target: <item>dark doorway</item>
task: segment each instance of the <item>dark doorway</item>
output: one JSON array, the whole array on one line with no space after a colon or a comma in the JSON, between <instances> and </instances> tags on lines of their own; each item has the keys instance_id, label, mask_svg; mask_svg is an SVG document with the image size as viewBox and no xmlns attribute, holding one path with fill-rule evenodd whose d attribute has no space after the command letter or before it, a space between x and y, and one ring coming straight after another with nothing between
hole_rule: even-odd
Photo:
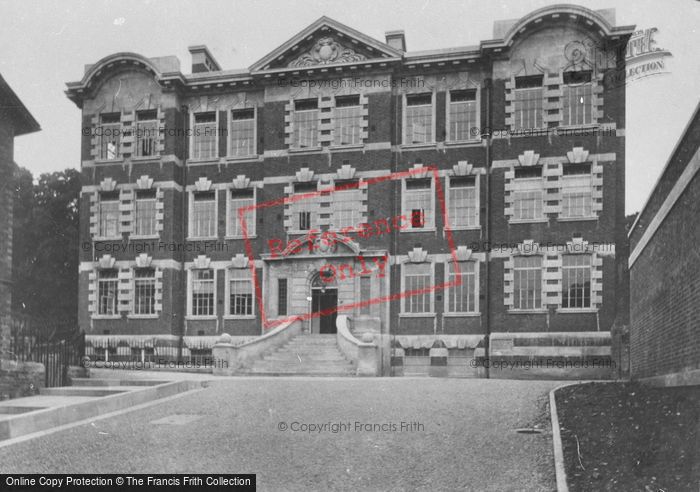
<instances>
[{"instance_id":1,"label":"dark doorway","mask_svg":"<svg viewBox=\"0 0 700 492\"><path fill-rule=\"evenodd\" d=\"M337 289L312 289L312 312L316 317L316 313L322 313L318 317L320 322L319 325L319 333L326 334L332 334L337 332L336 324L337 310Z\"/></svg>"}]
</instances>

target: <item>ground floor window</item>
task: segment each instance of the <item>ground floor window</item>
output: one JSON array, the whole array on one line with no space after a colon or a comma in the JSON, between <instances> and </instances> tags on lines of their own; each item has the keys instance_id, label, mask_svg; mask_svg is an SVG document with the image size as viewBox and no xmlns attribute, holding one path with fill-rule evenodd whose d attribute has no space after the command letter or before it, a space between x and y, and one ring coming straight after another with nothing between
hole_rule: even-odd
<instances>
[{"instance_id":1,"label":"ground floor window","mask_svg":"<svg viewBox=\"0 0 700 492\"><path fill-rule=\"evenodd\" d=\"M249 316L253 314L253 284L250 270L246 268L244 269L233 269L229 271L229 315L236 316Z\"/></svg>"},{"instance_id":2,"label":"ground floor window","mask_svg":"<svg viewBox=\"0 0 700 492\"><path fill-rule=\"evenodd\" d=\"M476 311L476 263L472 261L456 263L448 261L447 268L447 282L453 285L447 289L447 313L471 313Z\"/></svg>"},{"instance_id":3,"label":"ground floor window","mask_svg":"<svg viewBox=\"0 0 700 492\"><path fill-rule=\"evenodd\" d=\"M215 313L214 307L215 299L215 274L213 269L197 269L191 271L192 292L191 299L191 316L213 316Z\"/></svg>"},{"instance_id":4,"label":"ground floor window","mask_svg":"<svg viewBox=\"0 0 700 492\"><path fill-rule=\"evenodd\" d=\"M117 270L100 270L98 277L98 315L113 315L117 314L117 300L118 278L118 274Z\"/></svg>"},{"instance_id":5,"label":"ground floor window","mask_svg":"<svg viewBox=\"0 0 700 492\"><path fill-rule=\"evenodd\" d=\"M432 294L430 290L432 275L432 263L407 263L402 266L403 280L403 290L404 294L403 303L403 313L432 313Z\"/></svg>"},{"instance_id":6,"label":"ground floor window","mask_svg":"<svg viewBox=\"0 0 700 492\"><path fill-rule=\"evenodd\" d=\"M591 307L591 256L586 254L571 254L562 256L562 308L580 309Z\"/></svg>"}]
</instances>

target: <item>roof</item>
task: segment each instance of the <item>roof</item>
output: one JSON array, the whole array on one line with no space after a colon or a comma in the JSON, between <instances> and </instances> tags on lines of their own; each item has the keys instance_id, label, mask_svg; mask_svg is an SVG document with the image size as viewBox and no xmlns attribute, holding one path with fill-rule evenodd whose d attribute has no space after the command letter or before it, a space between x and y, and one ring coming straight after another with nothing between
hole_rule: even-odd
<instances>
[{"instance_id":1,"label":"roof","mask_svg":"<svg viewBox=\"0 0 700 492\"><path fill-rule=\"evenodd\" d=\"M39 124L19 98L2 76L0 74L0 107L3 111L7 110L11 116L11 120L14 125L14 135L17 136L40 131L41 129Z\"/></svg>"}]
</instances>

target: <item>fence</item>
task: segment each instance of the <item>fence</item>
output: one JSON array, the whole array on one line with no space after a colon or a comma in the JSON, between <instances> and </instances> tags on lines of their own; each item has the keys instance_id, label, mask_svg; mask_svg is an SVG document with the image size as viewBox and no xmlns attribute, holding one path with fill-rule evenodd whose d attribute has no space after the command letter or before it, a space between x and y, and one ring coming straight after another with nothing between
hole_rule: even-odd
<instances>
[{"instance_id":1,"label":"fence","mask_svg":"<svg viewBox=\"0 0 700 492\"><path fill-rule=\"evenodd\" d=\"M7 321L10 327L9 357L13 360L38 362L45 365L45 387L63 386L68 384L68 366L79 366L85 350L85 340L84 333L78 332L69 320L65 321L50 320L17 315L11 315Z\"/></svg>"}]
</instances>

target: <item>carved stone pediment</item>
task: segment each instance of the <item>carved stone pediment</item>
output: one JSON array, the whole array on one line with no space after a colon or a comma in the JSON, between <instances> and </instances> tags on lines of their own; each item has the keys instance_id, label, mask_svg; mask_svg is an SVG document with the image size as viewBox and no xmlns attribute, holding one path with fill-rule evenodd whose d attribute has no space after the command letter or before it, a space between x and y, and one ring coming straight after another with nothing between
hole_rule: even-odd
<instances>
[{"instance_id":1,"label":"carved stone pediment","mask_svg":"<svg viewBox=\"0 0 700 492\"><path fill-rule=\"evenodd\" d=\"M525 256L531 255L539 253L540 248L539 243L535 243L532 239L522 241L518 246L519 254Z\"/></svg>"},{"instance_id":2,"label":"carved stone pediment","mask_svg":"<svg viewBox=\"0 0 700 492\"><path fill-rule=\"evenodd\" d=\"M199 269L208 269L210 265L211 261L210 258L209 258L204 255L199 255L198 257L194 259L193 264L194 268Z\"/></svg>"},{"instance_id":3,"label":"carved stone pediment","mask_svg":"<svg viewBox=\"0 0 700 492\"><path fill-rule=\"evenodd\" d=\"M153 184L154 180L147 175L142 175L136 182L138 189L142 190L146 190L151 188Z\"/></svg>"},{"instance_id":4,"label":"carved stone pediment","mask_svg":"<svg viewBox=\"0 0 700 492\"><path fill-rule=\"evenodd\" d=\"M535 153L533 150L529 150L518 156L518 160L521 166L526 166L524 167L532 166L536 165L539 159L540 155Z\"/></svg>"},{"instance_id":5,"label":"carved stone pediment","mask_svg":"<svg viewBox=\"0 0 700 492\"><path fill-rule=\"evenodd\" d=\"M137 256L135 260L136 264L137 267L141 268L145 268L150 267L152 261L152 257L149 256L145 253L141 253L141 254Z\"/></svg>"},{"instance_id":6,"label":"carved stone pediment","mask_svg":"<svg viewBox=\"0 0 700 492\"><path fill-rule=\"evenodd\" d=\"M108 254L104 254L98 261L99 268L104 269L110 269L114 267L115 263L115 258Z\"/></svg>"},{"instance_id":7,"label":"carved stone pediment","mask_svg":"<svg viewBox=\"0 0 700 492\"><path fill-rule=\"evenodd\" d=\"M340 44L333 36L324 36L315 43L310 50L290 62L288 66L291 68L298 68L339 63L344 63L357 62L366 60L366 56Z\"/></svg>"},{"instance_id":8,"label":"carved stone pediment","mask_svg":"<svg viewBox=\"0 0 700 492\"><path fill-rule=\"evenodd\" d=\"M413 250L409 251L408 254L409 261L412 263L421 263L427 261L428 253L427 251L420 248L413 248Z\"/></svg>"}]
</instances>

